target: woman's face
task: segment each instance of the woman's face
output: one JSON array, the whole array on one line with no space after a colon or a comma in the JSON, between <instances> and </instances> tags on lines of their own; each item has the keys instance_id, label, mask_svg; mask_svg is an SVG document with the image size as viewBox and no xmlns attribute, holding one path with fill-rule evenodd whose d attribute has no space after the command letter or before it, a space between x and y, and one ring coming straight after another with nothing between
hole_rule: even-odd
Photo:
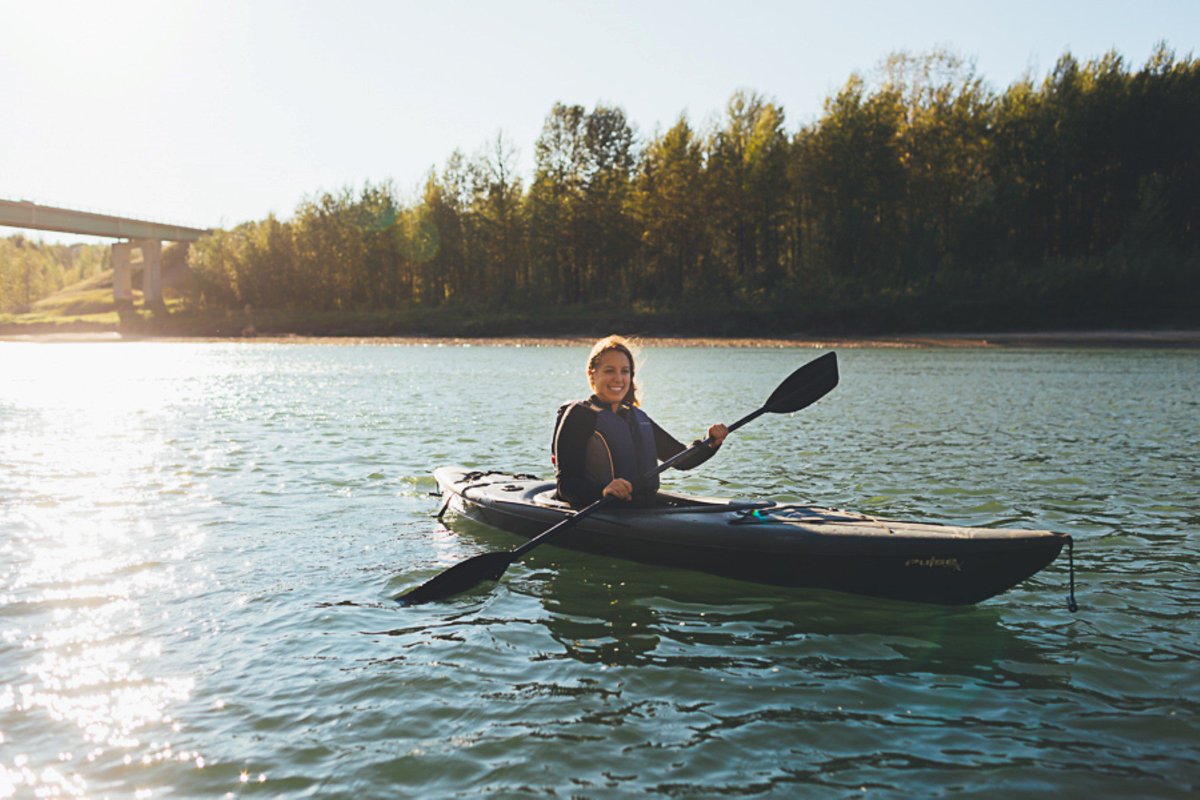
<instances>
[{"instance_id":1,"label":"woman's face","mask_svg":"<svg viewBox=\"0 0 1200 800\"><path fill-rule=\"evenodd\" d=\"M623 352L616 350L608 350L601 354L594 370L589 373L589 378L593 392L604 404L615 405L623 401L632 381L632 367L629 359Z\"/></svg>"}]
</instances>

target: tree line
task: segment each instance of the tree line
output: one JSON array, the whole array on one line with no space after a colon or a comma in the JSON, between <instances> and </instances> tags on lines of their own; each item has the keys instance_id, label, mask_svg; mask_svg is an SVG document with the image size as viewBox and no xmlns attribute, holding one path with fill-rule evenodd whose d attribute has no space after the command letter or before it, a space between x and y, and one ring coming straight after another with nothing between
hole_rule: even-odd
<instances>
[{"instance_id":1,"label":"tree line","mask_svg":"<svg viewBox=\"0 0 1200 800\"><path fill-rule=\"evenodd\" d=\"M854 74L826 103L819 118L789 133L783 107L755 93L737 92L714 124L698 129L685 117L641 140L620 107L555 104L535 142L533 176L521 178L512 145L501 135L471 159L456 151L407 201L388 182L306 198L290 219L267 218L209 236L193 246L189 260L197 280L193 301L199 308L377 312L446 308L463 314L508 311L534 316L550 309L614 308L706 318L740 314L776 326L875 328L1195 321L1200 303L1200 67L1162 45L1136 70L1114 51L1083 63L1067 53L1044 78L1025 77L997 93L961 58L949 52L892 55L871 75Z\"/></svg>"},{"instance_id":2,"label":"tree line","mask_svg":"<svg viewBox=\"0 0 1200 800\"><path fill-rule=\"evenodd\" d=\"M95 275L109 265L109 248L102 245L72 245L48 244L19 235L0 238L0 313L27 312L34 302L66 286Z\"/></svg>"}]
</instances>

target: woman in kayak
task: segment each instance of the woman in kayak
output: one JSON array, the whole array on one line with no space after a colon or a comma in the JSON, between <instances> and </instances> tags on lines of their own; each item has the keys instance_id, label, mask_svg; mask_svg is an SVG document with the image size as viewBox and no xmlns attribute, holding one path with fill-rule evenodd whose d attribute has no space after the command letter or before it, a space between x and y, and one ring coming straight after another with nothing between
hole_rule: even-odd
<instances>
[{"instance_id":1,"label":"woman in kayak","mask_svg":"<svg viewBox=\"0 0 1200 800\"><path fill-rule=\"evenodd\" d=\"M586 373L593 393L589 399L568 404L560 408L553 443L558 496L576 506L585 506L605 495L640 505L652 505L659 486L658 476L654 471L660 460L665 460L683 451L686 447L658 426L640 409L634 377L635 373L634 357L627 341L621 336L610 336L595 343L589 356ZM707 430L714 443L673 465L679 469L690 469L707 461L718 449L728 433L726 425L716 423Z\"/></svg>"}]
</instances>

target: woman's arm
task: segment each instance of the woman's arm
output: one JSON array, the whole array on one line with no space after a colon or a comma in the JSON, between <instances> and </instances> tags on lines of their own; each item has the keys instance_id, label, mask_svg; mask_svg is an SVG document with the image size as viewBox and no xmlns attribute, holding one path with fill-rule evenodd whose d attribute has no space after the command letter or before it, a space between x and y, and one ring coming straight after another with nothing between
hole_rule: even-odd
<instances>
[{"instance_id":1,"label":"woman's arm","mask_svg":"<svg viewBox=\"0 0 1200 800\"><path fill-rule=\"evenodd\" d=\"M665 461L686 449L685 446L651 420L654 433L657 457L661 461ZM720 441L713 447L702 447L692 454L673 465L674 469L687 470L696 467L706 462L716 453L720 446ZM710 429L710 435L713 435L713 430L717 425ZM693 444L698 444L701 440L697 440Z\"/></svg>"},{"instance_id":2,"label":"woman's arm","mask_svg":"<svg viewBox=\"0 0 1200 800\"><path fill-rule=\"evenodd\" d=\"M557 491L559 497L576 506L584 506L600 498L602 487L597 487L587 479L585 470L587 443L595 431L596 412L585 404L575 403L564 412L557 431L554 444Z\"/></svg>"}]
</instances>

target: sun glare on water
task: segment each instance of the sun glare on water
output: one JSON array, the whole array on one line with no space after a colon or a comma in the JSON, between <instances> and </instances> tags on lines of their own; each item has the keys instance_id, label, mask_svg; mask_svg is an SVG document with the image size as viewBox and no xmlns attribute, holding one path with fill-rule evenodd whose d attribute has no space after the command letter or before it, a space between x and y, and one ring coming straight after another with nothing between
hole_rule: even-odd
<instances>
[{"instance_id":1,"label":"sun glare on water","mask_svg":"<svg viewBox=\"0 0 1200 800\"><path fill-rule=\"evenodd\" d=\"M179 348L131 344L0 344L0 744L0 796L91 796L87 778L93 764L151 764L176 755L167 737L172 729L172 707L190 697L195 679L161 664L165 626L175 624L161 612L161 600L179 594L177 567L198 544L199 535L185 527L168 531L146 515L172 481L164 465L186 383L181 380Z\"/></svg>"}]
</instances>

